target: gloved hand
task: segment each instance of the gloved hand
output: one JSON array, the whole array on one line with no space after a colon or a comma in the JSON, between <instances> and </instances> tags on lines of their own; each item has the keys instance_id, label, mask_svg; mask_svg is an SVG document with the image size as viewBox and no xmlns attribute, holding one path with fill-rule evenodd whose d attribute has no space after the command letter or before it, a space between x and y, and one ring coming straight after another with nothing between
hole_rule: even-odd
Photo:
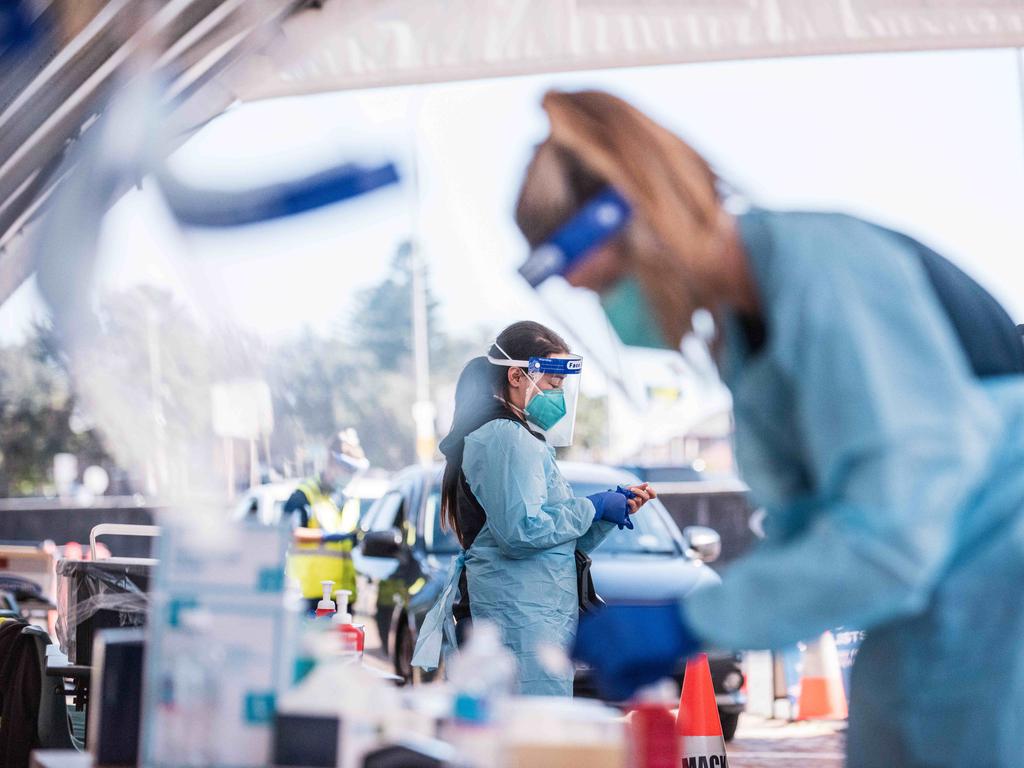
<instances>
[{"instance_id":1,"label":"gloved hand","mask_svg":"<svg viewBox=\"0 0 1024 768\"><path fill-rule=\"evenodd\" d=\"M625 527L633 530L634 526L629 517L629 510L626 496L616 491L607 491L593 494L586 497L593 502L596 510L595 521L603 520L617 524L620 530Z\"/></svg>"},{"instance_id":2,"label":"gloved hand","mask_svg":"<svg viewBox=\"0 0 1024 768\"><path fill-rule=\"evenodd\" d=\"M355 542L355 533L325 533L320 541L323 543L329 543L350 541Z\"/></svg>"},{"instance_id":3,"label":"gloved hand","mask_svg":"<svg viewBox=\"0 0 1024 768\"><path fill-rule=\"evenodd\" d=\"M701 643L686 623L679 602L672 601L661 603L607 605L597 611L581 615L572 657L592 667L599 692L610 701L625 701L641 687L672 675L681 660L700 649Z\"/></svg>"},{"instance_id":4,"label":"gloved hand","mask_svg":"<svg viewBox=\"0 0 1024 768\"><path fill-rule=\"evenodd\" d=\"M628 488L626 488L620 485L616 487L615 492L624 495L628 501L629 500L637 498L637 494Z\"/></svg>"}]
</instances>

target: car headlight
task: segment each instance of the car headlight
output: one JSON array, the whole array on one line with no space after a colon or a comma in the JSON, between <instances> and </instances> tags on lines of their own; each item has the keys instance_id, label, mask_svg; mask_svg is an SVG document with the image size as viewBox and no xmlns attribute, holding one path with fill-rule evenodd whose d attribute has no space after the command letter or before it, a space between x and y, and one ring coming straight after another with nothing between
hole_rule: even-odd
<instances>
[{"instance_id":1,"label":"car headlight","mask_svg":"<svg viewBox=\"0 0 1024 768\"><path fill-rule=\"evenodd\" d=\"M731 693L740 689L743 683L743 677L741 673L737 671L731 671L723 677L721 685L724 691Z\"/></svg>"}]
</instances>

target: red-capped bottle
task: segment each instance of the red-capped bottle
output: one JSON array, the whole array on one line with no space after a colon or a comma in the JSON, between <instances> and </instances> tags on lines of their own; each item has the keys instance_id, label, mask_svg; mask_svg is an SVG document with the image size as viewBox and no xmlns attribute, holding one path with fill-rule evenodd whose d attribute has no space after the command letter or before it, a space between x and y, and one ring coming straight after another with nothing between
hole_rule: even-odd
<instances>
[{"instance_id":1,"label":"red-capped bottle","mask_svg":"<svg viewBox=\"0 0 1024 768\"><path fill-rule=\"evenodd\" d=\"M353 651L362 656L365 645L365 626L353 623L353 615L348 611L351 594L350 590L337 590L341 601L341 605L334 619L342 638L343 648L348 651Z\"/></svg>"},{"instance_id":2,"label":"red-capped bottle","mask_svg":"<svg viewBox=\"0 0 1024 768\"><path fill-rule=\"evenodd\" d=\"M666 680L665 684L652 686L641 691L631 706L628 720L630 741L631 768L678 768L681 759L680 742L676 726L676 720L670 709L674 699L675 685Z\"/></svg>"}]
</instances>

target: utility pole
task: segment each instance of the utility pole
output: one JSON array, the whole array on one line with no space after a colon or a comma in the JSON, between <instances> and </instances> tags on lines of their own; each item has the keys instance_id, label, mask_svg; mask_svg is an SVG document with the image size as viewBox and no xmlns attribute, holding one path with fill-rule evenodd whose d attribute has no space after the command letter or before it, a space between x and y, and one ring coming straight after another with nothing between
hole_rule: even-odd
<instances>
[{"instance_id":1,"label":"utility pole","mask_svg":"<svg viewBox=\"0 0 1024 768\"><path fill-rule=\"evenodd\" d=\"M153 468L152 472L147 474L147 491L152 495L165 495L168 491L167 485L168 479L166 431L166 418L163 407L163 383L159 320L155 307L146 306L146 331L151 403L151 414L154 438L153 447L154 455L146 460Z\"/></svg>"},{"instance_id":2,"label":"utility pole","mask_svg":"<svg viewBox=\"0 0 1024 768\"><path fill-rule=\"evenodd\" d=\"M425 466L433 462L436 450L436 434L435 429L436 409L430 395L430 375L426 264L416 239L419 231L420 197L418 157L418 149L415 132L410 132L412 210L410 239L400 246L407 253L411 273L412 307L412 325L416 394L412 409L416 435L415 449L418 462ZM417 91L410 106L414 125L418 125L422 96Z\"/></svg>"},{"instance_id":3,"label":"utility pole","mask_svg":"<svg viewBox=\"0 0 1024 768\"><path fill-rule=\"evenodd\" d=\"M412 326L416 396L412 411L416 432L416 455L420 464L427 465L433 461L436 447L435 418L435 408L430 393L430 377L426 266L419 251L410 240L400 246L408 254L411 272Z\"/></svg>"}]
</instances>

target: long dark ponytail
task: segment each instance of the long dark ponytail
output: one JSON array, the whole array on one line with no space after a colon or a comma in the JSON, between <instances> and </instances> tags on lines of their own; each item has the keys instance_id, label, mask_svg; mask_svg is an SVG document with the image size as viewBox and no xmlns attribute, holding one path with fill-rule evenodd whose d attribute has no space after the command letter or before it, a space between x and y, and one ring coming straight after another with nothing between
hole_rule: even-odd
<instances>
[{"instance_id":1,"label":"long dark ponytail","mask_svg":"<svg viewBox=\"0 0 1024 768\"><path fill-rule=\"evenodd\" d=\"M462 468L464 438L484 424L496 418L520 419L506 403L508 396L507 367L491 364L484 355L470 360L461 373L456 386L454 415L451 430L441 443L440 448L447 460L442 480L441 505L441 524L445 530L454 530L461 544L465 546L458 514L458 491ZM491 357L504 360L506 352L511 359L527 360L531 357L545 357L569 352L568 345L559 335L547 327L533 321L523 321L512 324L500 333L488 352Z\"/></svg>"}]
</instances>

